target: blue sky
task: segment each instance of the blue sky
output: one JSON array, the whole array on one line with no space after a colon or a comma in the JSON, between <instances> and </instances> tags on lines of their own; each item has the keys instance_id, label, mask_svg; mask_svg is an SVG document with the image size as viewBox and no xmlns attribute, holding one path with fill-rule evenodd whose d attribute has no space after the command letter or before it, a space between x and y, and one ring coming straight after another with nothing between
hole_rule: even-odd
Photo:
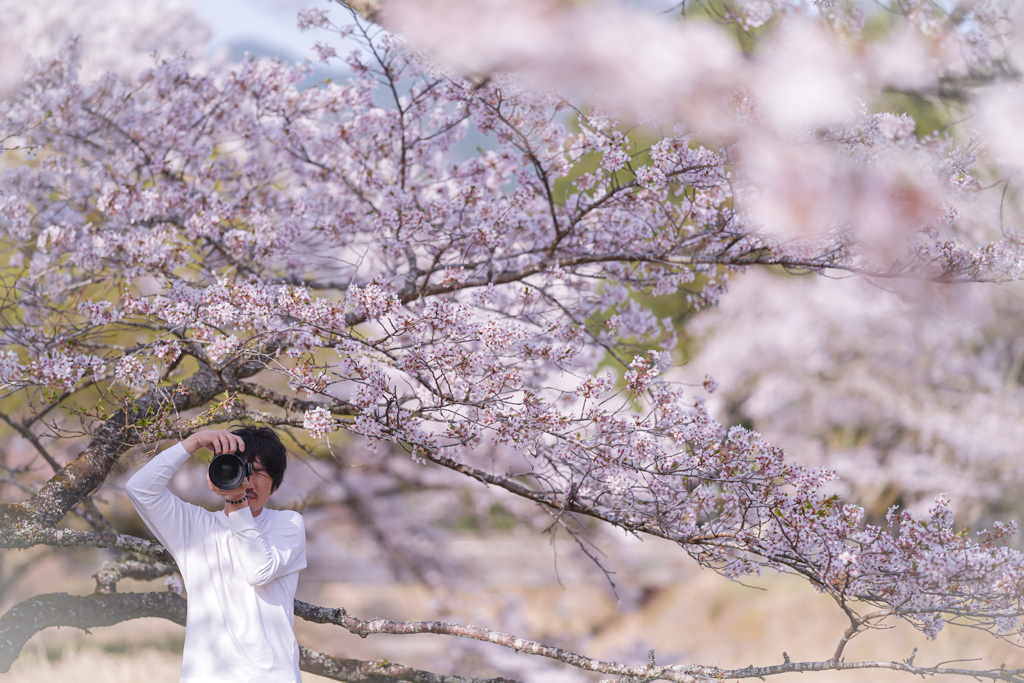
<instances>
[{"instance_id":1,"label":"blue sky","mask_svg":"<svg viewBox=\"0 0 1024 683\"><path fill-rule=\"evenodd\" d=\"M296 23L296 14L299 9L313 7L329 11L332 15L342 18L344 13L336 4L318 0L190 0L197 13L207 21L213 31L211 36L214 47L224 46L247 49L255 53L276 55L289 60L299 60L310 56L312 45L318 40L324 40L323 34L316 31L300 32Z\"/></svg>"}]
</instances>

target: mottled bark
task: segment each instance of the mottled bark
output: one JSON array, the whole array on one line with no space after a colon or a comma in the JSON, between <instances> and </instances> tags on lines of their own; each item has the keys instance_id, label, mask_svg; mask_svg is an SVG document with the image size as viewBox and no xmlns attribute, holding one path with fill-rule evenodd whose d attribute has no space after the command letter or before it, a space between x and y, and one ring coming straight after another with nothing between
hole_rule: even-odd
<instances>
[{"instance_id":1,"label":"mottled bark","mask_svg":"<svg viewBox=\"0 0 1024 683\"><path fill-rule=\"evenodd\" d=\"M648 681L661 680L674 681L678 683L698 683L718 674L718 670L712 667L690 666L668 666L656 667L652 665L630 666L586 657L564 649L521 638L512 634L503 633L475 626L433 621L403 622L379 618L368 620L360 619L349 614L342 608L323 608L296 600L295 615L312 622L336 624L363 638L373 634L390 634L394 635L423 634L445 635L466 638L499 645L515 651L549 658L582 670L636 677Z\"/></svg>"},{"instance_id":2,"label":"mottled bark","mask_svg":"<svg viewBox=\"0 0 1024 683\"><path fill-rule=\"evenodd\" d=\"M139 424L165 412L179 413L203 406L243 378L253 375L263 368L262 360L247 359L218 372L203 365L193 375L172 388L158 388L139 398L128 407L117 412L95 428L88 446L79 456L56 472L30 500L17 504L0 504L0 547L24 548L39 542L36 535L40 530L55 527L73 506L101 486L122 454L129 449L143 442L138 430Z\"/></svg>"},{"instance_id":3,"label":"mottled bark","mask_svg":"<svg viewBox=\"0 0 1024 683\"><path fill-rule=\"evenodd\" d=\"M4 518L5 510L0 509L0 548L26 548L38 545L46 545L54 547L85 547L113 548L143 554L165 563L173 563L173 558L159 543L124 534L79 531L70 529L40 528L22 518L11 516L15 523L8 523Z\"/></svg>"},{"instance_id":4,"label":"mottled bark","mask_svg":"<svg viewBox=\"0 0 1024 683\"><path fill-rule=\"evenodd\" d=\"M519 683L511 679L499 678L480 679L433 673L382 660L376 661L365 661L352 659L336 658L302 647L301 652L301 670L348 683L391 683L399 681L409 683Z\"/></svg>"},{"instance_id":5,"label":"mottled bark","mask_svg":"<svg viewBox=\"0 0 1024 683\"><path fill-rule=\"evenodd\" d=\"M123 578L131 578L141 580L150 580L169 575L176 571L176 567L172 564L154 563L129 560L104 563L103 567L93 575L97 585L96 593L117 593L117 583Z\"/></svg>"},{"instance_id":6,"label":"mottled bark","mask_svg":"<svg viewBox=\"0 0 1024 683\"><path fill-rule=\"evenodd\" d=\"M77 458L66 465L47 482L37 494L23 504L38 526L51 527L57 524L74 504L97 489L106 479L112 467L126 450L141 443L136 429L138 423L168 410L180 412L204 405L226 389L224 379L210 368L203 366L185 381L173 388L157 388L136 400L132 405L119 411L97 427L87 448Z\"/></svg>"}]
</instances>

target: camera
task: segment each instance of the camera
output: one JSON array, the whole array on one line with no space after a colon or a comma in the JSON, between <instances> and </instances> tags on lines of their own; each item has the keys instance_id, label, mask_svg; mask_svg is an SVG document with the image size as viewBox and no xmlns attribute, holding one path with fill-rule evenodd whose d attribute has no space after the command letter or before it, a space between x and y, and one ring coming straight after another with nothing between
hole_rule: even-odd
<instances>
[{"instance_id":1,"label":"camera","mask_svg":"<svg viewBox=\"0 0 1024 683\"><path fill-rule=\"evenodd\" d=\"M228 491L239 487L253 472L253 464L246 461L235 453L222 453L213 458L210 464L208 472L211 483L220 490Z\"/></svg>"}]
</instances>

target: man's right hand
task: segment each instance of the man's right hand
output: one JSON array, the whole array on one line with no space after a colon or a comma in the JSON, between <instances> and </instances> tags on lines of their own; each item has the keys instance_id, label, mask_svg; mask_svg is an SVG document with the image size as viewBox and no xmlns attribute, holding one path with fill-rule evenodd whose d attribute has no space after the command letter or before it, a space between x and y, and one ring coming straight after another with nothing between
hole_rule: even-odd
<instances>
[{"instance_id":1,"label":"man's right hand","mask_svg":"<svg viewBox=\"0 0 1024 683\"><path fill-rule=\"evenodd\" d=\"M190 455L202 448L210 449L216 454L245 451L244 441L238 436L227 430L208 430L194 433L182 441L182 445Z\"/></svg>"}]
</instances>

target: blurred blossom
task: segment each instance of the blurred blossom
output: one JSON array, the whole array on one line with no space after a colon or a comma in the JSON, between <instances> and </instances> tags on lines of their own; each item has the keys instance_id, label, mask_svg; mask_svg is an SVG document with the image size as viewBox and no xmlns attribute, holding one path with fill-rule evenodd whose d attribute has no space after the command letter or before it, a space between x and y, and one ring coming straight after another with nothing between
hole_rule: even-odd
<instances>
[{"instance_id":1,"label":"blurred blossom","mask_svg":"<svg viewBox=\"0 0 1024 683\"><path fill-rule=\"evenodd\" d=\"M742 25L748 30L761 27L771 18L774 12L772 3L767 0L747 0L740 5L739 10Z\"/></svg>"},{"instance_id":2,"label":"blurred blossom","mask_svg":"<svg viewBox=\"0 0 1024 683\"><path fill-rule=\"evenodd\" d=\"M395 0L386 4L384 23L436 59L465 74L517 72L536 85L605 106L632 117L674 118L681 115L698 119L705 125L718 126L723 123L721 93L741 72L741 56L733 39L722 28L706 23L673 24L669 20L605 4L578 5L544 0L499 0L483 3L461 0Z\"/></svg>"},{"instance_id":3,"label":"blurred blossom","mask_svg":"<svg viewBox=\"0 0 1024 683\"><path fill-rule=\"evenodd\" d=\"M763 58L749 78L750 89L754 91L769 125L783 129L827 124L851 120L857 115L859 99L854 80L856 72L854 63L837 43L837 36L828 34L817 24L806 21L791 21L782 28L765 47Z\"/></svg>"},{"instance_id":4,"label":"blurred blossom","mask_svg":"<svg viewBox=\"0 0 1024 683\"><path fill-rule=\"evenodd\" d=\"M741 196L741 205L752 214L756 223L768 229L783 239L813 237L827 230L848 214L848 206L841 196L844 163L833 151L822 146L805 143L784 141L754 132L747 136L739 150L738 158L741 175L750 187Z\"/></svg>"},{"instance_id":5,"label":"blurred blossom","mask_svg":"<svg viewBox=\"0 0 1024 683\"><path fill-rule=\"evenodd\" d=\"M12 42L13 41L0 41L0 98L6 97L14 86L21 70L23 56Z\"/></svg>"},{"instance_id":6,"label":"blurred blossom","mask_svg":"<svg viewBox=\"0 0 1024 683\"><path fill-rule=\"evenodd\" d=\"M881 259L890 258L900 245L905 245L911 232L924 226L937 222L942 214L942 199L948 188L941 187L928 160L914 153L892 148L879 156L872 165L858 168L857 179L849 183L850 223L865 247Z\"/></svg>"},{"instance_id":7,"label":"blurred blossom","mask_svg":"<svg viewBox=\"0 0 1024 683\"><path fill-rule=\"evenodd\" d=\"M1013 380L1024 347L1018 339L1020 287L932 289L930 301L911 299L862 280L795 277L753 271L738 278L720 307L700 314L689 331L702 342L692 361L692 381L699 381L698 372L711 372L722 386L708 401L711 408L729 421L745 421L799 460L838 469L841 483L869 507L883 511L897 491L910 506L925 505L937 491L948 490L958 502L965 517L985 516L1005 503L1019 513L1018 491L1024 480L1024 472L1019 465L1019 445L1024 437L1021 387Z\"/></svg>"},{"instance_id":8,"label":"blurred blossom","mask_svg":"<svg viewBox=\"0 0 1024 683\"><path fill-rule=\"evenodd\" d=\"M168 590L178 595L183 595L184 587L180 579L177 574L165 578L164 583Z\"/></svg>"},{"instance_id":9,"label":"blurred blossom","mask_svg":"<svg viewBox=\"0 0 1024 683\"><path fill-rule=\"evenodd\" d=\"M106 0L102 3L84 3L73 0L55 0L43 3L0 0L0 14L9 28L0 44L0 89L20 76L26 56L42 60L62 48L69 39L75 38L81 51L81 73L84 81L91 81L108 70L124 75L132 75L154 64L154 53L176 55L187 52L197 57L205 56L208 29L185 4L156 0Z\"/></svg>"},{"instance_id":10,"label":"blurred blossom","mask_svg":"<svg viewBox=\"0 0 1024 683\"><path fill-rule=\"evenodd\" d=\"M300 10L297 14L297 25L300 30L305 31L314 28L320 28L328 26L329 22L329 18L325 12L318 9L309 8Z\"/></svg>"},{"instance_id":11,"label":"blurred blossom","mask_svg":"<svg viewBox=\"0 0 1024 683\"><path fill-rule=\"evenodd\" d=\"M433 56L464 73L487 73L532 67L566 37L559 35L556 9L545 2L518 2L473 3L456 0L451 2L391 2L385 9L385 23L417 44L430 50Z\"/></svg>"},{"instance_id":12,"label":"blurred blossom","mask_svg":"<svg viewBox=\"0 0 1024 683\"><path fill-rule=\"evenodd\" d=\"M948 210L942 202L950 197L950 186L941 182L933 158L914 144L912 118L878 115L867 120L854 134L871 140L870 154L852 155L841 145L828 146L809 141L790 141L755 132L749 133L737 149L738 172L744 182L737 194L741 205L755 223L783 240L817 238L838 229L851 230L868 255L882 262L894 258L896 250L906 245L909 234L922 227L937 224Z\"/></svg>"},{"instance_id":13,"label":"blurred blossom","mask_svg":"<svg viewBox=\"0 0 1024 683\"><path fill-rule=\"evenodd\" d=\"M1024 89L1020 84L1011 86L1003 85L997 88L991 88L981 94L978 101L978 126L982 135L981 143L993 161L1008 171L1018 171L1024 168Z\"/></svg>"}]
</instances>

